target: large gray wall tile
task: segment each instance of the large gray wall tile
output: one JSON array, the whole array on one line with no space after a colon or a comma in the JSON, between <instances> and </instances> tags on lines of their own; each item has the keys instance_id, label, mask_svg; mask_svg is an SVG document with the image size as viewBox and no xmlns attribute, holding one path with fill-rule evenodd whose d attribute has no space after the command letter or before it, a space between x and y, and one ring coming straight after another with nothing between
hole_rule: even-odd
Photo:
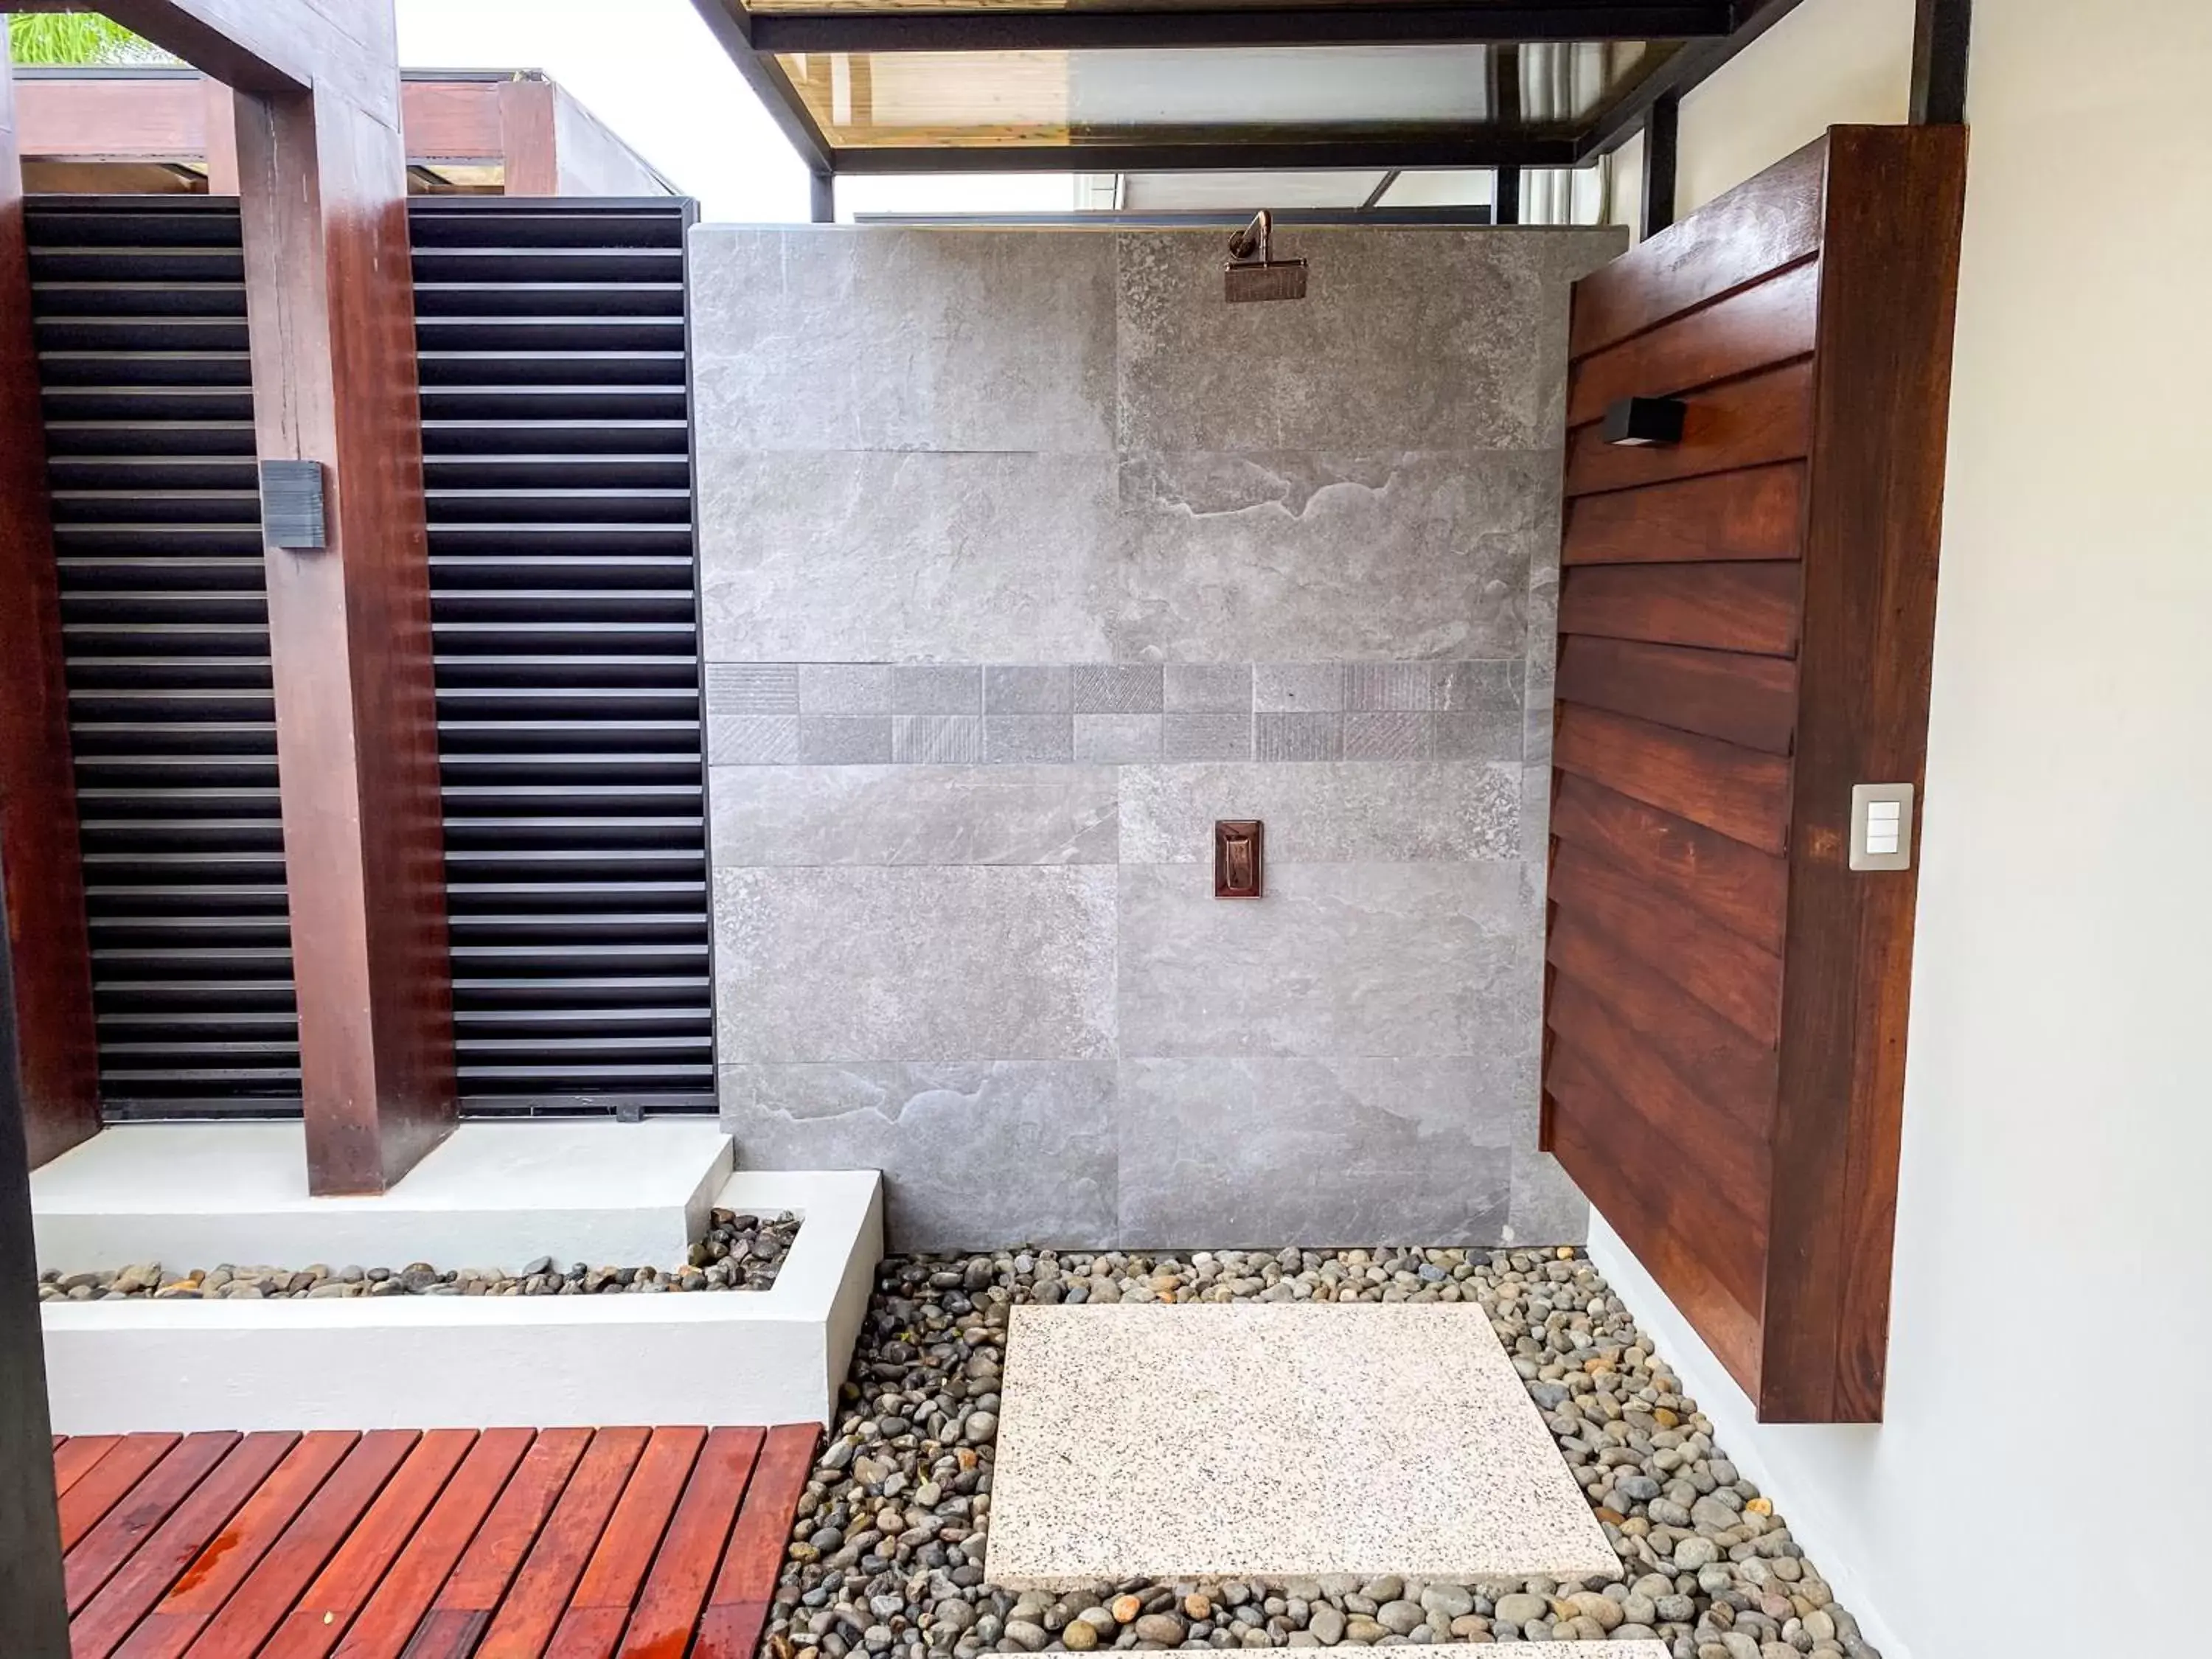
<instances>
[{"instance_id":1,"label":"large gray wall tile","mask_svg":"<svg viewBox=\"0 0 2212 1659\"><path fill-rule=\"evenodd\" d=\"M757 866L1111 864L1117 860L1117 778L1113 769L1105 766L894 765L714 769L711 776L712 847L718 869Z\"/></svg>"},{"instance_id":2,"label":"large gray wall tile","mask_svg":"<svg viewBox=\"0 0 2212 1659\"><path fill-rule=\"evenodd\" d=\"M702 426L698 491L705 653L714 661L893 662L1077 661L1108 656L1104 618L1117 601L1115 462L1110 456L848 452L750 453L727 447L712 428Z\"/></svg>"},{"instance_id":3,"label":"large gray wall tile","mask_svg":"<svg viewBox=\"0 0 2212 1659\"><path fill-rule=\"evenodd\" d=\"M1115 1068L1109 1062L999 1061L946 1064L738 1065L721 1069L722 1127L733 1137L739 1166L763 1169L876 1168L885 1172L889 1245L897 1250L968 1250L1019 1243L1094 1249L1115 1243L1116 1230Z\"/></svg>"},{"instance_id":4,"label":"large gray wall tile","mask_svg":"<svg viewBox=\"0 0 2212 1659\"><path fill-rule=\"evenodd\" d=\"M1522 653L1530 561L1539 538L1557 521L1548 505L1559 486L1557 453L1133 453L1120 467L1121 607L1110 625L1115 654L1186 662L1276 662L1518 656Z\"/></svg>"},{"instance_id":5,"label":"large gray wall tile","mask_svg":"<svg viewBox=\"0 0 2212 1659\"><path fill-rule=\"evenodd\" d=\"M1210 867L1189 864L1121 866L1119 918L1120 1046L1124 1057L1348 1056L1437 1058L1519 1052L1535 1010L1518 864L1282 865L1269 871L1266 899L1231 904L1213 898Z\"/></svg>"},{"instance_id":6,"label":"large gray wall tile","mask_svg":"<svg viewBox=\"0 0 2212 1659\"><path fill-rule=\"evenodd\" d=\"M1496 1068L1478 1059L1198 1059L1128 1060L1121 1066L1118 1120L1120 1242L1125 1248L1341 1246L1360 1243L1494 1243L1507 1217L1514 1141L1526 1126Z\"/></svg>"},{"instance_id":7,"label":"large gray wall tile","mask_svg":"<svg viewBox=\"0 0 2212 1659\"><path fill-rule=\"evenodd\" d=\"M1110 1058L1115 1046L1115 871L1096 866L717 869L714 875L720 1056L722 1062Z\"/></svg>"},{"instance_id":8,"label":"large gray wall tile","mask_svg":"<svg viewBox=\"0 0 2212 1659\"><path fill-rule=\"evenodd\" d=\"M1553 1158L1525 1141L1513 1148L1510 1223L1513 1243L1537 1245L1580 1245L1587 1241L1590 1213L1590 1204Z\"/></svg>"},{"instance_id":9,"label":"large gray wall tile","mask_svg":"<svg viewBox=\"0 0 2212 1659\"><path fill-rule=\"evenodd\" d=\"M1441 234L1420 228L1336 230L1301 228L1280 231L1277 246L1310 261L1308 297L1297 303L1234 306L1222 302L1218 235L1131 231L1120 237L1118 312L1119 433L1125 447L1193 450L1535 447L1558 443L1564 412L1567 285L1559 262L1578 246L1618 251L1617 232L1550 232L1568 248L1547 250L1525 231L1504 230Z\"/></svg>"},{"instance_id":10,"label":"large gray wall tile","mask_svg":"<svg viewBox=\"0 0 2212 1659\"><path fill-rule=\"evenodd\" d=\"M708 227L692 232L692 301L697 425L719 441L754 449L880 449L1102 451L1112 446L1115 252L1111 237L966 230Z\"/></svg>"},{"instance_id":11,"label":"large gray wall tile","mask_svg":"<svg viewBox=\"0 0 2212 1659\"><path fill-rule=\"evenodd\" d=\"M1522 856L1519 817L1521 768L1432 763L1291 766L1254 763L1124 767L1121 775L1120 856L1129 864L1211 863L1215 821L1257 817L1266 824L1266 854L1271 866L1304 863L1514 860Z\"/></svg>"}]
</instances>

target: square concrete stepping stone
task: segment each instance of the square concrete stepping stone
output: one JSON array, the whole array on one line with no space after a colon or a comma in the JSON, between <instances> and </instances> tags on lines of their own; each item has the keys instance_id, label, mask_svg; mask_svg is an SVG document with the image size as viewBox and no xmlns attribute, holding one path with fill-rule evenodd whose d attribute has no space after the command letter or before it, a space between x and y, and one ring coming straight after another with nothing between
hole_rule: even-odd
<instances>
[{"instance_id":1,"label":"square concrete stepping stone","mask_svg":"<svg viewBox=\"0 0 2212 1659\"><path fill-rule=\"evenodd\" d=\"M1131 1577L1291 1578L1389 1572L1434 1580L1617 1575L1620 1565L1482 1310L1463 1304L1212 1304L1021 1306L1011 1310L985 1570L993 1584L1048 1589Z\"/></svg>"}]
</instances>

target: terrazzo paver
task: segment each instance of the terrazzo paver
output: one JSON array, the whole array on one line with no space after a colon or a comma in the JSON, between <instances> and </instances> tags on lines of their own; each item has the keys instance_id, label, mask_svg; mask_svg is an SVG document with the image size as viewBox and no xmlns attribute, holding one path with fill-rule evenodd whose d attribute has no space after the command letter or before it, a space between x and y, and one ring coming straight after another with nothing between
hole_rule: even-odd
<instances>
[{"instance_id":1,"label":"terrazzo paver","mask_svg":"<svg viewBox=\"0 0 2212 1659\"><path fill-rule=\"evenodd\" d=\"M1456 1304L1016 1306L1010 1314L985 1576L1006 1589L1054 1589L1127 1577L1284 1579L1387 1572L1432 1580L1617 1575L1619 1562L1480 1308ZM1577 1659L1599 1659L1589 1644L1577 1644Z\"/></svg>"}]
</instances>

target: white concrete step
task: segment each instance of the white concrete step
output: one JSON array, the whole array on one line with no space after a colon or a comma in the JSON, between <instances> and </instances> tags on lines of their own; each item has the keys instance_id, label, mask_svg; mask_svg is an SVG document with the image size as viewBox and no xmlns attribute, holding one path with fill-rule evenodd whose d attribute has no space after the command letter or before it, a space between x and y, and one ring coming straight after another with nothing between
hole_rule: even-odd
<instances>
[{"instance_id":1,"label":"white concrete step","mask_svg":"<svg viewBox=\"0 0 2212 1659\"><path fill-rule=\"evenodd\" d=\"M112 1127L32 1174L37 1255L42 1269L108 1270L154 1261L175 1273L224 1263L299 1267L312 1264L401 1267L411 1262L516 1270L542 1255L597 1264L676 1265L703 1228L714 1194L732 1172L732 1141L712 1122L538 1120L465 1123L388 1193L376 1197L332 1199L307 1194L304 1132L299 1122L141 1124Z\"/></svg>"},{"instance_id":2,"label":"white concrete step","mask_svg":"<svg viewBox=\"0 0 2212 1659\"><path fill-rule=\"evenodd\" d=\"M1620 1564L1481 1310L1468 1304L1282 1304L1017 1307L1012 1316L1003 1381L986 1574L996 1586L1048 1589L1124 1577L1280 1579L1388 1573L1437 1581L1617 1574Z\"/></svg>"}]
</instances>

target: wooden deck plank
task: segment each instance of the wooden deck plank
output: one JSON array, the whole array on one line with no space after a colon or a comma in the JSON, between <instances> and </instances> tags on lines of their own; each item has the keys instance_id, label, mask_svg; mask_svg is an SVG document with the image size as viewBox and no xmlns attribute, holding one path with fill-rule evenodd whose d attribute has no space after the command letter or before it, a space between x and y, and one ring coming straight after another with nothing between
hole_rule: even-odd
<instances>
[{"instance_id":1,"label":"wooden deck plank","mask_svg":"<svg viewBox=\"0 0 2212 1659\"><path fill-rule=\"evenodd\" d=\"M810 1424L780 1425L770 1430L744 1498L693 1648L694 1659L750 1659L757 1645L788 1539L792 1520L812 1460L819 1428Z\"/></svg>"},{"instance_id":2,"label":"wooden deck plank","mask_svg":"<svg viewBox=\"0 0 2212 1659\"><path fill-rule=\"evenodd\" d=\"M621 1640L624 1626L707 1435L701 1427L655 1428L556 1628L544 1659L610 1659Z\"/></svg>"},{"instance_id":3,"label":"wooden deck plank","mask_svg":"<svg viewBox=\"0 0 2212 1659\"><path fill-rule=\"evenodd\" d=\"M57 1497L64 1497L123 1439L119 1435L70 1437L55 1449L54 1458Z\"/></svg>"},{"instance_id":4,"label":"wooden deck plank","mask_svg":"<svg viewBox=\"0 0 2212 1659\"><path fill-rule=\"evenodd\" d=\"M173 1433L128 1435L59 1497L58 1513L64 1553L76 1547L109 1511L169 1454L180 1437Z\"/></svg>"},{"instance_id":5,"label":"wooden deck plank","mask_svg":"<svg viewBox=\"0 0 2212 1659\"><path fill-rule=\"evenodd\" d=\"M188 1649L188 1659L221 1659L258 1652L413 1448L420 1435L413 1430L385 1430L364 1434Z\"/></svg>"},{"instance_id":6,"label":"wooden deck plank","mask_svg":"<svg viewBox=\"0 0 2212 1659\"><path fill-rule=\"evenodd\" d=\"M483 1432L422 1523L408 1543L337 1649L337 1659L398 1659L418 1624L537 1437L528 1429L491 1429Z\"/></svg>"},{"instance_id":7,"label":"wooden deck plank","mask_svg":"<svg viewBox=\"0 0 2212 1659\"><path fill-rule=\"evenodd\" d=\"M240 1440L236 1432L217 1431L190 1434L66 1553L65 1577L68 1607L74 1617Z\"/></svg>"},{"instance_id":8,"label":"wooden deck plank","mask_svg":"<svg viewBox=\"0 0 2212 1659\"><path fill-rule=\"evenodd\" d=\"M118 1650L119 1659L181 1659L360 1440L353 1431L315 1431L306 1433L222 1530L199 1554Z\"/></svg>"},{"instance_id":9,"label":"wooden deck plank","mask_svg":"<svg viewBox=\"0 0 2212 1659\"><path fill-rule=\"evenodd\" d=\"M662 1659L684 1652L712 1584L765 1433L757 1427L728 1427L711 1431L656 1559L619 1650L623 1659Z\"/></svg>"},{"instance_id":10,"label":"wooden deck plank","mask_svg":"<svg viewBox=\"0 0 2212 1659\"><path fill-rule=\"evenodd\" d=\"M271 1431L246 1435L123 1565L71 1624L72 1659L105 1659L126 1638L186 1568L223 1529L301 1438L296 1433Z\"/></svg>"},{"instance_id":11,"label":"wooden deck plank","mask_svg":"<svg viewBox=\"0 0 2212 1659\"><path fill-rule=\"evenodd\" d=\"M476 1654L477 1659L540 1659L651 1436L647 1428L604 1428L596 1432L503 1600Z\"/></svg>"},{"instance_id":12,"label":"wooden deck plank","mask_svg":"<svg viewBox=\"0 0 2212 1659\"><path fill-rule=\"evenodd\" d=\"M324 1659L339 1642L477 1439L475 1430L436 1430L425 1434L305 1592L286 1620L262 1649L258 1659Z\"/></svg>"},{"instance_id":13,"label":"wooden deck plank","mask_svg":"<svg viewBox=\"0 0 2212 1659\"><path fill-rule=\"evenodd\" d=\"M407 1659L467 1659L478 1644L514 1577L594 1437L591 1429L543 1430L404 1649Z\"/></svg>"}]
</instances>

